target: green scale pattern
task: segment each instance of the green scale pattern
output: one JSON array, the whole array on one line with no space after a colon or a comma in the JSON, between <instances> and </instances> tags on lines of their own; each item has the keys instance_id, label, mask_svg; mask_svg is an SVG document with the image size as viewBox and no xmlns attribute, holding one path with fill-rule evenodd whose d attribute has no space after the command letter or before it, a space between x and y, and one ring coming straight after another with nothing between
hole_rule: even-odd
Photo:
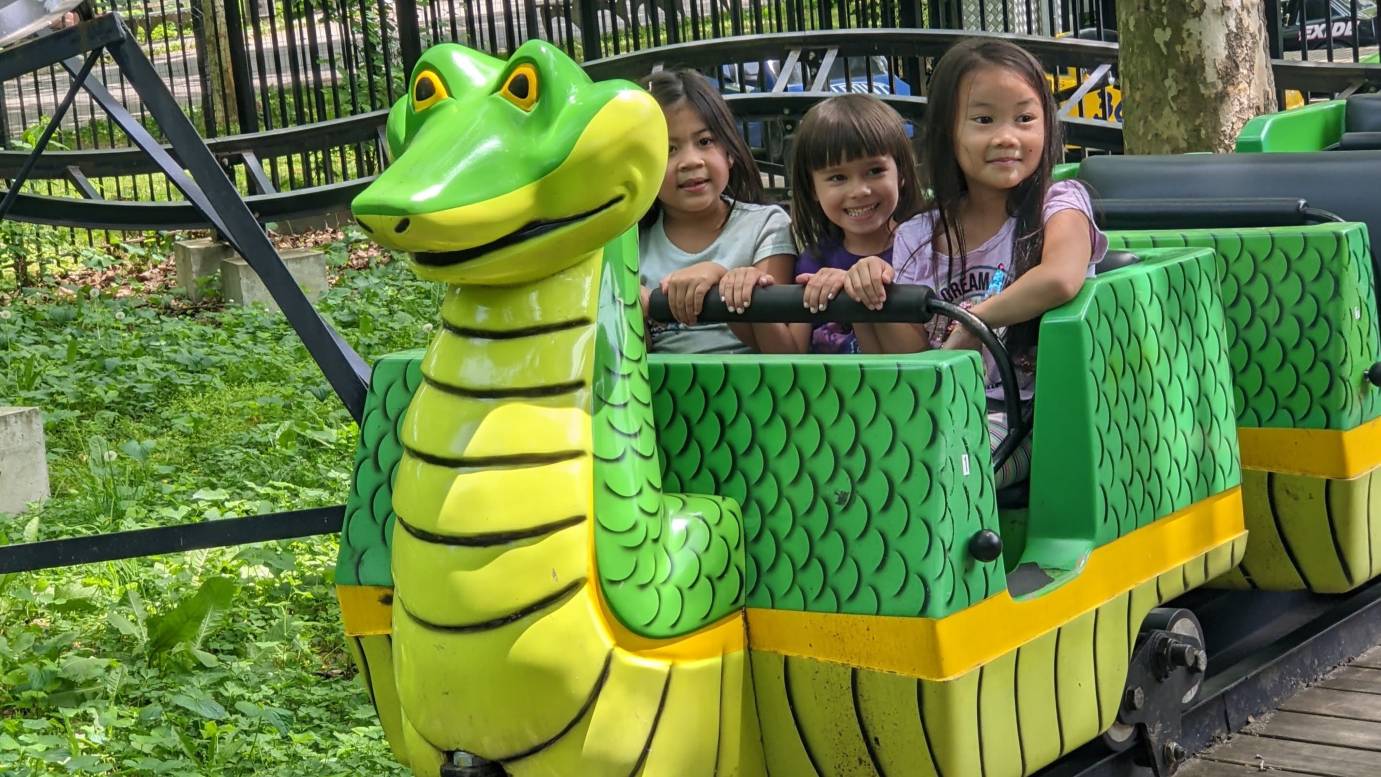
<instances>
[{"instance_id":1,"label":"green scale pattern","mask_svg":"<svg viewBox=\"0 0 1381 777\"><path fill-rule=\"evenodd\" d=\"M660 638L679 636L742 609L744 600L744 555L742 518L738 504L713 489L701 489L701 494L664 494L653 420L653 392L648 379L648 363L639 297L636 228L606 245L599 295L600 328L596 342L593 415L595 551L600 582L609 606L626 626L644 636Z\"/></svg>"},{"instance_id":2,"label":"green scale pattern","mask_svg":"<svg viewBox=\"0 0 1381 777\"><path fill-rule=\"evenodd\" d=\"M1001 565L974 563L967 550L968 539L982 528L997 529L979 362L972 353L945 352L901 357L762 357L654 356L651 360L652 397L665 484L670 489L726 495L741 504L747 545L747 604L753 607L857 614L944 617L1005 588Z\"/></svg>"},{"instance_id":3,"label":"green scale pattern","mask_svg":"<svg viewBox=\"0 0 1381 777\"><path fill-rule=\"evenodd\" d=\"M1092 536L1098 546L1240 483L1223 314L1218 301L1211 254L1207 251L1142 251L1142 263L1090 280L1074 301L1045 315L1042 325L1037 377L1030 524L1034 536ZM1057 528L1079 526L1072 535Z\"/></svg>"},{"instance_id":4,"label":"green scale pattern","mask_svg":"<svg viewBox=\"0 0 1381 777\"><path fill-rule=\"evenodd\" d=\"M351 585L392 586L391 565L391 537L395 514L392 508L392 487L394 474L402 453L399 430L407 407L422 378L420 366L423 350L416 350L385 356L374 365L361 426L351 491L347 501L336 571L336 584Z\"/></svg>"},{"instance_id":5,"label":"green scale pattern","mask_svg":"<svg viewBox=\"0 0 1381 777\"><path fill-rule=\"evenodd\" d=\"M1109 236L1112 246L1134 251L1150 247L1189 246L1210 248L1214 251L1228 327L1235 402L1238 426L1346 430L1375 419L1381 412L1381 395L1363 377L1367 368L1381 357L1381 348L1368 240L1364 226L1358 224L1329 224L1316 226L1223 230L1113 232Z\"/></svg>"}]
</instances>

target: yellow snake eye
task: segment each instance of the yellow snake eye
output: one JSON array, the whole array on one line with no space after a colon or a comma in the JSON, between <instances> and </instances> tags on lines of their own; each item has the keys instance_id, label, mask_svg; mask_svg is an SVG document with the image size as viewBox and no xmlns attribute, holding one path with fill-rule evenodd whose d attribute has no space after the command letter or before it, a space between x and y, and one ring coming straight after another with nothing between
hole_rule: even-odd
<instances>
[{"instance_id":1,"label":"yellow snake eye","mask_svg":"<svg viewBox=\"0 0 1381 777\"><path fill-rule=\"evenodd\" d=\"M539 96L539 81L536 69L533 65L525 63L515 68L509 75L500 92L503 97L524 111L531 111Z\"/></svg>"},{"instance_id":2,"label":"yellow snake eye","mask_svg":"<svg viewBox=\"0 0 1381 777\"><path fill-rule=\"evenodd\" d=\"M421 112L449 96L444 84L436 73L425 69L416 78L413 84L412 91L413 111Z\"/></svg>"}]
</instances>

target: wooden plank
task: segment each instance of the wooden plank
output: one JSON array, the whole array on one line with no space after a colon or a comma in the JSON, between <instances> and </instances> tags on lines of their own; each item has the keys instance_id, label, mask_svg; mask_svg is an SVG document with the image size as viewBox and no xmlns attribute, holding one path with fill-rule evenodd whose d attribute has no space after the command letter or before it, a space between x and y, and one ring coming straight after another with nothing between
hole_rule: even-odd
<instances>
[{"instance_id":1,"label":"wooden plank","mask_svg":"<svg viewBox=\"0 0 1381 777\"><path fill-rule=\"evenodd\" d=\"M1351 664L1353 666L1381 669L1381 645L1371 649L1354 660Z\"/></svg>"},{"instance_id":2,"label":"wooden plank","mask_svg":"<svg viewBox=\"0 0 1381 777\"><path fill-rule=\"evenodd\" d=\"M1321 687L1362 693L1381 694L1381 669L1351 666L1341 668L1317 684Z\"/></svg>"},{"instance_id":3,"label":"wooden plank","mask_svg":"<svg viewBox=\"0 0 1381 777\"><path fill-rule=\"evenodd\" d=\"M1202 757L1207 760L1239 764L1251 767L1301 772L1322 777L1376 777L1378 770L1378 758L1375 752L1354 750L1327 745L1250 736L1237 736Z\"/></svg>"},{"instance_id":4,"label":"wooden plank","mask_svg":"<svg viewBox=\"0 0 1381 777\"><path fill-rule=\"evenodd\" d=\"M1257 766L1247 766L1238 764L1196 759L1187 763L1175 772L1175 777L1258 777L1274 775L1296 775L1309 773L1275 769L1264 772Z\"/></svg>"},{"instance_id":5,"label":"wooden plank","mask_svg":"<svg viewBox=\"0 0 1381 777\"><path fill-rule=\"evenodd\" d=\"M1301 692L1281 705L1281 710L1333 717L1381 723L1381 699L1373 694L1360 693L1317 687L1312 687Z\"/></svg>"},{"instance_id":6,"label":"wooden plank","mask_svg":"<svg viewBox=\"0 0 1381 777\"><path fill-rule=\"evenodd\" d=\"M1266 737L1307 742L1381 752L1381 724L1375 723L1284 711L1279 711L1253 733ZM1374 756L1380 764L1381 756Z\"/></svg>"}]
</instances>

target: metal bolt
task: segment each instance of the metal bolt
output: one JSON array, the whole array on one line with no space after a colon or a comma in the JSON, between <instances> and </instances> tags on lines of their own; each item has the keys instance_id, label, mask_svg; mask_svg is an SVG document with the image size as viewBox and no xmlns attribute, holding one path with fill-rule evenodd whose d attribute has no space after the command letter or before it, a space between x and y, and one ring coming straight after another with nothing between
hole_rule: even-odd
<instances>
[{"instance_id":1,"label":"metal bolt","mask_svg":"<svg viewBox=\"0 0 1381 777\"><path fill-rule=\"evenodd\" d=\"M1202 655L1202 651L1190 644L1182 642L1172 642L1167 649L1167 656L1173 666L1192 667L1197 666Z\"/></svg>"},{"instance_id":2,"label":"metal bolt","mask_svg":"<svg viewBox=\"0 0 1381 777\"><path fill-rule=\"evenodd\" d=\"M1173 741L1169 741L1164 744L1163 749L1164 756L1166 761L1171 764L1175 764L1185 760L1188 755L1184 747L1177 742Z\"/></svg>"},{"instance_id":3,"label":"metal bolt","mask_svg":"<svg viewBox=\"0 0 1381 777\"><path fill-rule=\"evenodd\" d=\"M1137 711L1143 709L1145 702L1145 693L1142 687L1137 686L1127 690L1124 700L1124 706L1129 711Z\"/></svg>"},{"instance_id":4,"label":"metal bolt","mask_svg":"<svg viewBox=\"0 0 1381 777\"><path fill-rule=\"evenodd\" d=\"M1206 671L1208 663L1207 655L1205 651L1197 651L1196 661L1189 667L1191 672L1196 673L1202 673Z\"/></svg>"}]
</instances>

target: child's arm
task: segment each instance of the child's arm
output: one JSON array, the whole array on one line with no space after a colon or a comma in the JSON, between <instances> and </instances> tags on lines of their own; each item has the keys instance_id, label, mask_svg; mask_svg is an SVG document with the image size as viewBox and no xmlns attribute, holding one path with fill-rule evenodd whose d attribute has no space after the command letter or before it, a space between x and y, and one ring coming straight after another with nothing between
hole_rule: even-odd
<instances>
[{"instance_id":1,"label":"child's arm","mask_svg":"<svg viewBox=\"0 0 1381 777\"><path fill-rule=\"evenodd\" d=\"M796 257L790 254L778 254L763 259L751 267L737 268L726 273L720 284L721 295L728 307L741 313L751 305L751 296L754 289L791 282ZM746 344L763 353L804 353L809 345L810 324L757 323L751 324L730 324L730 329Z\"/></svg>"},{"instance_id":2,"label":"child's arm","mask_svg":"<svg viewBox=\"0 0 1381 777\"><path fill-rule=\"evenodd\" d=\"M853 328L859 342L860 349L866 353L912 353L926 350L930 347L923 325L903 323L855 323ZM895 276L895 271L891 264L877 256L862 258L846 272L844 289L847 294L870 309L877 310L881 308L886 299L886 286L891 284Z\"/></svg>"},{"instance_id":3,"label":"child's arm","mask_svg":"<svg viewBox=\"0 0 1381 777\"><path fill-rule=\"evenodd\" d=\"M1067 209L1056 213L1045 223L1045 239L1040 263L1030 269L1003 291L975 305L970 311L992 327L999 328L1031 320L1054 308L1067 303L1077 295L1085 280L1093 250L1090 220L1079 210ZM945 343L945 348L979 348L977 338L959 326Z\"/></svg>"}]
</instances>

